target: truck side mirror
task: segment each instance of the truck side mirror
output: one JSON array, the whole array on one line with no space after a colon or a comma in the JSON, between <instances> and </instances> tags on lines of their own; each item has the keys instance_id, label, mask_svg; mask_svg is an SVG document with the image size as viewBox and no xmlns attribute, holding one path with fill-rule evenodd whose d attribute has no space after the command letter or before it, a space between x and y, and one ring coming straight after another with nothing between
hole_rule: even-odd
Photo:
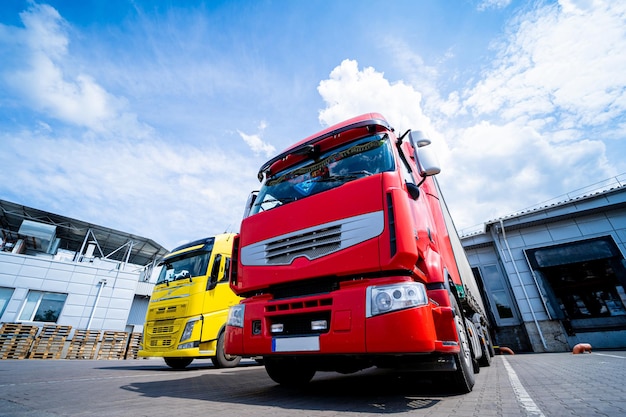
<instances>
[{"instance_id":1,"label":"truck side mirror","mask_svg":"<svg viewBox=\"0 0 626 417\"><path fill-rule=\"evenodd\" d=\"M218 281L223 282L227 282L229 279L230 275L231 263L231 259L230 257L226 257L225 260L225 266L224 271L220 280Z\"/></svg>"},{"instance_id":2,"label":"truck side mirror","mask_svg":"<svg viewBox=\"0 0 626 417\"><path fill-rule=\"evenodd\" d=\"M421 177L433 176L439 174L441 170L434 150L428 146L431 142L429 139L425 138L421 131L409 132L409 139L414 151L415 160L418 168L418 172Z\"/></svg>"},{"instance_id":3,"label":"truck side mirror","mask_svg":"<svg viewBox=\"0 0 626 417\"><path fill-rule=\"evenodd\" d=\"M249 194L244 211L243 218L247 218L249 215L256 200L258 195L258 191L254 191Z\"/></svg>"},{"instance_id":4,"label":"truck side mirror","mask_svg":"<svg viewBox=\"0 0 626 417\"><path fill-rule=\"evenodd\" d=\"M217 254L215 257L209 278L207 284L207 290L213 290L217 285L219 277L219 273L221 265L222 258L222 254Z\"/></svg>"}]
</instances>

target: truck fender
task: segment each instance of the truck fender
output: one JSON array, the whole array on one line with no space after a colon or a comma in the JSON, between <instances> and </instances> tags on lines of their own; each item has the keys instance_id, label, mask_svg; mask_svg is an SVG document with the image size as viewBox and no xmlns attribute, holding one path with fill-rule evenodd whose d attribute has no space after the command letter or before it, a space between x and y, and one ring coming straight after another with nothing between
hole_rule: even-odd
<instances>
[{"instance_id":1,"label":"truck fender","mask_svg":"<svg viewBox=\"0 0 626 417\"><path fill-rule=\"evenodd\" d=\"M219 336L226 331L226 324L224 324L217 333L217 335L215 339L212 340L215 340L219 339Z\"/></svg>"}]
</instances>

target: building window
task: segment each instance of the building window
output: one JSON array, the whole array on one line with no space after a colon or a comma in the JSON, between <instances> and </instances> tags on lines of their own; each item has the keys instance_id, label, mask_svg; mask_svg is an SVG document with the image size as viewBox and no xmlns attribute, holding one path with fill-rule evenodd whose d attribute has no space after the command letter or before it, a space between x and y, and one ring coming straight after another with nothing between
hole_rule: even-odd
<instances>
[{"instance_id":1,"label":"building window","mask_svg":"<svg viewBox=\"0 0 626 417\"><path fill-rule=\"evenodd\" d=\"M14 291L12 288L0 287L0 318L1 318L11 298Z\"/></svg>"},{"instance_id":2,"label":"building window","mask_svg":"<svg viewBox=\"0 0 626 417\"><path fill-rule=\"evenodd\" d=\"M56 322L61 312L67 298L67 294L56 293L35 291L29 291L26 301L19 316L20 321Z\"/></svg>"},{"instance_id":3,"label":"building window","mask_svg":"<svg viewBox=\"0 0 626 417\"><path fill-rule=\"evenodd\" d=\"M495 263L490 265L482 265L479 269L474 267L473 271L479 273L486 290L486 294L491 305L495 307L493 313L499 325L506 325L517 324L517 320L513 311L513 307L509 293L503 281L502 275Z\"/></svg>"}]
</instances>

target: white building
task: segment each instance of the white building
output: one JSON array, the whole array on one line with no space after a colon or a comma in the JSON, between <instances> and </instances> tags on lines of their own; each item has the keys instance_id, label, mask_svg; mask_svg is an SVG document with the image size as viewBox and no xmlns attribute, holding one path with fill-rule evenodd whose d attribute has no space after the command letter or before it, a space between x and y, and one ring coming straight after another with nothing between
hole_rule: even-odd
<instances>
[{"instance_id":1,"label":"white building","mask_svg":"<svg viewBox=\"0 0 626 417\"><path fill-rule=\"evenodd\" d=\"M511 348L515 351L568 351L579 343L589 343L595 348L626 348L626 261L626 187L617 180L612 188L583 195L485 223L482 231L461 238L475 275L479 278L495 330L495 344Z\"/></svg>"},{"instance_id":2,"label":"white building","mask_svg":"<svg viewBox=\"0 0 626 417\"><path fill-rule=\"evenodd\" d=\"M154 284L150 282L153 269L160 258L167 253L166 249L151 240L119 231L12 203L0 199L0 322L16 322L40 325L54 323L79 329L127 331L142 331L149 298Z\"/></svg>"}]
</instances>

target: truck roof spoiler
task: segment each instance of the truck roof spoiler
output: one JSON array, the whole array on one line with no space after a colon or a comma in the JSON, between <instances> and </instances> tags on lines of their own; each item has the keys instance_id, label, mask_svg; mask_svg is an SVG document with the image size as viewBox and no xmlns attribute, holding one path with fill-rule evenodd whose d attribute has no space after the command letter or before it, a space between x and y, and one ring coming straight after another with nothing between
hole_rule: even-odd
<instances>
[{"instance_id":1,"label":"truck roof spoiler","mask_svg":"<svg viewBox=\"0 0 626 417\"><path fill-rule=\"evenodd\" d=\"M341 133L350 130L357 128L371 126L381 126L389 130L394 130L384 118L376 118L362 119L360 116L354 119L361 119L353 123L345 124L342 123L331 127L312 138L301 143L282 152L262 165L258 172L258 177L259 181L263 181L263 174L269 170L273 164L291 154L304 151L316 143L321 141L327 138Z\"/></svg>"}]
</instances>

